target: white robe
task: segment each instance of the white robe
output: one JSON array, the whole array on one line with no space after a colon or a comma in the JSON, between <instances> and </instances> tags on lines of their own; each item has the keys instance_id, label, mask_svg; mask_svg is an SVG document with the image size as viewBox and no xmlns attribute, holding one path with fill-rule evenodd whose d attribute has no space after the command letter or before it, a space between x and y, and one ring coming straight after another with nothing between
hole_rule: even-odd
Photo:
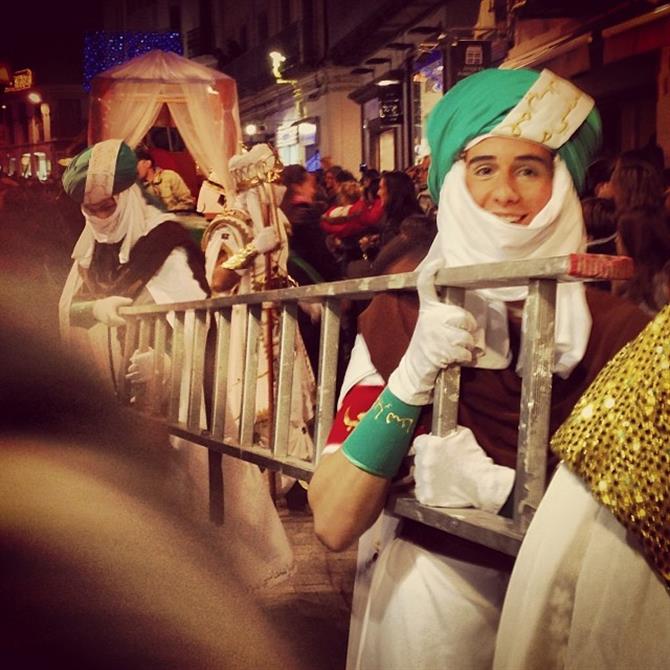
<instances>
[{"instance_id":1,"label":"white robe","mask_svg":"<svg viewBox=\"0 0 670 670\"><path fill-rule=\"evenodd\" d=\"M294 571L294 558L288 539L269 494L267 483L257 467L230 457L223 458L224 501L224 524L221 532L231 539L227 559L250 588L258 588L284 579ZM81 283L79 264L76 258L61 298L61 321L64 339L89 367L92 373L112 392L112 381L108 348L110 342L114 353L114 370L118 375L121 354L115 331L99 323L89 330L69 327L69 307ZM171 455L181 464L179 480L171 482L173 491L182 504L189 506L193 512L206 519L209 512L209 482L207 450L201 446L173 436L170 440ZM159 270L146 285L147 297L158 304L202 299L207 296L192 275L184 249L174 249ZM185 353L181 399L187 398L191 354L188 345ZM185 341L189 343L193 325L192 315L188 315L185 324Z\"/></svg>"},{"instance_id":2,"label":"white robe","mask_svg":"<svg viewBox=\"0 0 670 670\"><path fill-rule=\"evenodd\" d=\"M494 665L495 670L597 670L626 669L663 670L670 665L670 595L641 554L628 540L626 530L607 509L598 503L581 480L562 465L553 479L527 532L512 574L500 622Z\"/></svg>"},{"instance_id":3,"label":"white robe","mask_svg":"<svg viewBox=\"0 0 670 670\"><path fill-rule=\"evenodd\" d=\"M314 377L304 344L298 331L296 335L295 364L291 403L291 423L289 437L288 454L300 459L309 459L313 456L314 448L307 424L313 419L316 387ZM218 218L212 222L213 231L207 243L206 254L207 279L211 283L217 260L222 249L228 255L232 255L251 242L263 225L262 212L263 206L253 188L237 203L246 207L252 219L250 223L239 219L216 228ZM235 306L232 313L228 376L226 419L224 427L224 436L227 442L238 443L245 361L245 350L246 312L244 306ZM262 318L262 333L259 350L255 432L262 446L269 448L269 402L267 320L269 316L268 310L264 310ZM263 281L265 274L265 255L258 255L249 270L243 273L233 292L238 295L254 291L254 282ZM272 254L272 265L286 273L286 266L288 243L285 229L280 220L279 227L280 248ZM273 357L278 353L278 315L275 311L273 333Z\"/></svg>"}]
</instances>

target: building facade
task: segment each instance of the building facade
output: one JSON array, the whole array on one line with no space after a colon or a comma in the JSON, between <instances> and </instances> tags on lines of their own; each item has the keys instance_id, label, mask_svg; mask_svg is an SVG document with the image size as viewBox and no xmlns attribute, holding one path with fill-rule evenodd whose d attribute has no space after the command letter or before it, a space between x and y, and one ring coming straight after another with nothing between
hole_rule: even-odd
<instances>
[{"instance_id":1,"label":"building facade","mask_svg":"<svg viewBox=\"0 0 670 670\"><path fill-rule=\"evenodd\" d=\"M670 2L584 2L536 0L497 2L496 0L444 2L412 25L388 36L385 45L365 53L349 53L349 62L367 81L350 95L360 105L363 160L377 168L405 167L425 154L425 120L433 105L450 86L483 66L549 68L574 82L594 97L603 118L604 135L603 154L613 156L625 150L657 144L664 150L666 166L670 161Z\"/></svg>"},{"instance_id":2,"label":"building facade","mask_svg":"<svg viewBox=\"0 0 670 670\"><path fill-rule=\"evenodd\" d=\"M327 3L322 0L255 0L233 7L218 5L215 9L216 37L220 40L222 69L237 80L240 97L240 112L246 142L273 141L284 164L300 163L314 169L327 164L340 164L352 169L359 163L361 150L359 133L355 132L359 122L358 107L348 96L359 80L347 68L334 66L328 59L328 27L331 23Z\"/></svg>"},{"instance_id":3,"label":"building facade","mask_svg":"<svg viewBox=\"0 0 670 670\"><path fill-rule=\"evenodd\" d=\"M605 148L609 154L655 142L663 148L666 164L670 164L670 1L655 0L578 2L574 0L386 0L370 4L354 0L252 0L236 3L217 0L103 0L101 29L122 32L178 32L182 37L184 55L223 71L237 80L241 118L247 144L263 141L274 142L284 163L304 163L311 169L338 163L356 173L360 162L379 169L403 169L426 155L425 123L429 112L446 90L462 77L485 66L549 68L573 80L595 98L604 118ZM86 125L87 100L79 82L5 91L0 102L0 161L3 171L44 176Z\"/></svg>"},{"instance_id":4,"label":"building facade","mask_svg":"<svg viewBox=\"0 0 670 670\"><path fill-rule=\"evenodd\" d=\"M634 2L598 1L587 3L529 0L513 14L513 45L503 66L514 67L550 68L562 76L569 78L595 98L603 119L604 152L613 156L622 151L643 147L656 143L663 149L666 166L670 165L670 3L658 1Z\"/></svg>"},{"instance_id":5,"label":"building facade","mask_svg":"<svg viewBox=\"0 0 670 670\"><path fill-rule=\"evenodd\" d=\"M12 81L0 95L0 173L15 177L49 179L55 171L55 163L67 153L67 149L81 134L86 125L88 98L80 84L39 84L38 75L26 68L13 73Z\"/></svg>"}]
</instances>

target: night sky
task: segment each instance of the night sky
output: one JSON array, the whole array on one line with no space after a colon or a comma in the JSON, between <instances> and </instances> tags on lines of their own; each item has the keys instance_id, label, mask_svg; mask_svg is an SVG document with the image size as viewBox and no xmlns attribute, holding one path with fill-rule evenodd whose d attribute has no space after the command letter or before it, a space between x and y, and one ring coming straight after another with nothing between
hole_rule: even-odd
<instances>
[{"instance_id":1,"label":"night sky","mask_svg":"<svg viewBox=\"0 0 670 670\"><path fill-rule=\"evenodd\" d=\"M98 0L83 2L79 0L6 0L0 4L0 61L8 62L13 69L32 68L36 84L59 83L82 83L83 40L84 32L101 28L101 10Z\"/></svg>"}]
</instances>

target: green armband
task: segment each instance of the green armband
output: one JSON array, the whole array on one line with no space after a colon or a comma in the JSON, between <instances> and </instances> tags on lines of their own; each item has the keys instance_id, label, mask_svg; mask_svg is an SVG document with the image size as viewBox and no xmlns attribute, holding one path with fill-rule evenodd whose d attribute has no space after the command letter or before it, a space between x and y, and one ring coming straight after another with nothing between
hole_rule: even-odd
<instances>
[{"instance_id":1,"label":"green armband","mask_svg":"<svg viewBox=\"0 0 670 670\"><path fill-rule=\"evenodd\" d=\"M385 388L344 443L342 449L343 454L352 464L368 473L390 479L396 474L408 450L420 412L423 407L404 403L393 395L389 389Z\"/></svg>"},{"instance_id":2,"label":"green armband","mask_svg":"<svg viewBox=\"0 0 670 670\"><path fill-rule=\"evenodd\" d=\"M73 326L88 329L99 323L93 314L93 306L95 301L73 301L71 304L69 313L70 325Z\"/></svg>"}]
</instances>

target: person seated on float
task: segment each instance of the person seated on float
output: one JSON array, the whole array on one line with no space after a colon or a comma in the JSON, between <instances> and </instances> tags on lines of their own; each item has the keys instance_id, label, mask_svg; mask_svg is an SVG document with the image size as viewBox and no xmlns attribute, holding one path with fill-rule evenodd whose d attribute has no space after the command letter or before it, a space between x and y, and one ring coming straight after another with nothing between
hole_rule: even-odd
<instances>
[{"instance_id":1,"label":"person seated on float","mask_svg":"<svg viewBox=\"0 0 670 670\"><path fill-rule=\"evenodd\" d=\"M161 201L167 211L175 212L193 211L195 204L195 199L182 177L174 170L160 168L156 164L149 150L144 148L138 148L136 152L138 161L137 166L137 174L147 190Z\"/></svg>"}]
</instances>

